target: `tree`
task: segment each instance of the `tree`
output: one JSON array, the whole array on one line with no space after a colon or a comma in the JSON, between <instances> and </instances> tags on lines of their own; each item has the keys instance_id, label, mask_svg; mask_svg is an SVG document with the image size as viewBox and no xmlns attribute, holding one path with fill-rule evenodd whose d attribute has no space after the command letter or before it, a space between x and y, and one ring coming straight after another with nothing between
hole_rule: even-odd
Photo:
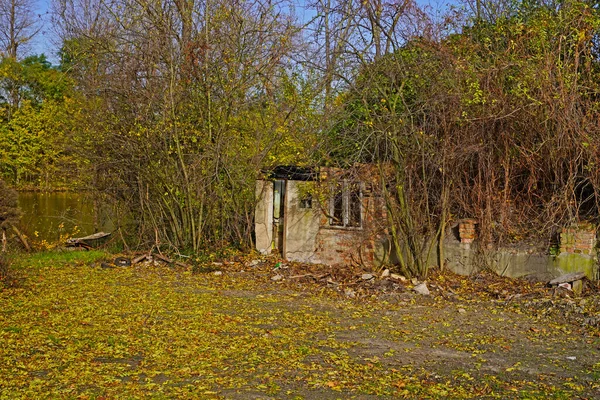
<instances>
[{"instance_id":1,"label":"tree","mask_svg":"<svg viewBox=\"0 0 600 400\"><path fill-rule=\"evenodd\" d=\"M16 59L21 55L20 50L38 34L40 30L40 20L35 11L35 3L31 0L0 0L0 55Z\"/></svg>"},{"instance_id":2,"label":"tree","mask_svg":"<svg viewBox=\"0 0 600 400\"><path fill-rule=\"evenodd\" d=\"M70 63L65 68L85 97L83 102L86 112L80 115L79 147L85 150L95 170L94 187L126 208L137 222L136 232L143 243L197 251L206 247L232 245L247 247L251 242L255 179L261 168L275 156L285 153L282 143L292 143L288 150L303 155L302 145L310 145L314 141L297 138L310 113L310 90L305 90L305 81L294 75L288 67L297 29L283 3L267 1L240 2L223 0L205 2L131 1L98 4L99 21L107 30L90 31L84 22L86 13L75 12L75 21L64 10L89 10L88 2L63 1L56 15L63 39L65 59Z\"/></svg>"},{"instance_id":3,"label":"tree","mask_svg":"<svg viewBox=\"0 0 600 400\"><path fill-rule=\"evenodd\" d=\"M64 73L54 68L46 61L45 55L27 57L21 61L17 61L12 58L5 58L0 61L0 108L3 112L0 118L0 174L13 185L20 187L32 187L47 189L59 187L64 188L66 183L74 184L71 174L76 175L79 170L71 156L72 152L69 148L71 141L67 139L71 129L72 114L76 113L77 107L69 98L72 82ZM17 98L18 108L11 110L10 97Z\"/></svg>"},{"instance_id":4,"label":"tree","mask_svg":"<svg viewBox=\"0 0 600 400\"><path fill-rule=\"evenodd\" d=\"M8 58L16 61L22 54L22 50L27 44L41 29L39 20L36 16L33 0L0 0L0 59ZM18 106L19 99L17 89L13 88L9 92L8 98L9 102L8 113L12 113Z\"/></svg>"},{"instance_id":5,"label":"tree","mask_svg":"<svg viewBox=\"0 0 600 400\"><path fill-rule=\"evenodd\" d=\"M330 148L337 161L374 162L393 167L394 175L382 188L388 204L389 229L399 253L403 272L413 275L426 275L432 243L443 241L449 218L477 218L480 224L480 249L483 255L487 249L527 240L544 246L561 226L582 219L599 221L600 183L597 170L598 159L597 94L600 88L595 48L595 37L600 21L596 10L581 3L564 3L558 8L541 5L486 19L474 18L474 23L440 40L414 39L395 52L363 66L350 88L339 100L343 106L330 138ZM439 246L439 266L444 265L443 246Z\"/></svg>"}]
</instances>

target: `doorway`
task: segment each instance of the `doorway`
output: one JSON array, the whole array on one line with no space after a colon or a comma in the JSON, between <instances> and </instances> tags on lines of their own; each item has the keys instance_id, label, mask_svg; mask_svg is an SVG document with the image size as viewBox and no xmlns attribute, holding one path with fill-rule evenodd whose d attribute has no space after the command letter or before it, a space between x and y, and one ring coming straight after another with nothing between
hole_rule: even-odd
<instances>
[{"instance_id":1,"label":"doorway","mask_svg":"<svg viewBox=\"0 0 600 400\"><path fill-rule=\"evenodd\" d=\"M285 205L286 180L275 180L273 183L273 250L276 251L283 256L284 238Z\"/></svg>"}]
</instances>

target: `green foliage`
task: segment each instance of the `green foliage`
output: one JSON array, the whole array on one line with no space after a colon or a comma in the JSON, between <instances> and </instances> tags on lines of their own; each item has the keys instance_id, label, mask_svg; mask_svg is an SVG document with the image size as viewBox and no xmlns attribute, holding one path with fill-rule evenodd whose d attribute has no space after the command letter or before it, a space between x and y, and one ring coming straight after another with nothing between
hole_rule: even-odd
<instances>
[{"instance_id":1,"label":"green foliage","mask_svg":"<svg viewBox=\"0 0 600 400\"><path fill-rule=\"evenodd\" d=\"M19 269L34 268L52 268L53 266L72 265L90 265L96 262L113 257L104 251L96 250L89 251L41 251L30 254L22 254L15 257L14 262L15 268Z\"/></svg>"},{"instance_id":2,"label":"green foliage","mask_svg":"<svg viewBox=\"0 0 600 400\"><path fill-rule=\"evenodd\" d=\"M3 112L0 121L0 175L16 186L47 189L69 187L78 181L72 177L79 171L81 164L73 157L69 136L72 132L72 118L77 108L68 94L73 84L65 74L52 67L44 55L28 57L18 62L10 58L3 58L0 62L0 108Z\"/></svg>"}]
</instances>

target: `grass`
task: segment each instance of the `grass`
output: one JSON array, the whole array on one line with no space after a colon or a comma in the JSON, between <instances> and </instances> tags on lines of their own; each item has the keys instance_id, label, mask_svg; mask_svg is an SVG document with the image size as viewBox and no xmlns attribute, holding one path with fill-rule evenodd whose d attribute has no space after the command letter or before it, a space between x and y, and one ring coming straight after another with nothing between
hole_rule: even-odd
<instances>
[{"instance_id":1,"label":"grass","mask_svg":"<svg viewBox=\"0 0 600 400\"><path fill-rule=\"evenodd\" d=\"M56 267L61 267L65 265L74 264L89 265L100 260L107 259L112 256L108 253L100 250L84 251L63 251L50 250L31 253L19 253L11 256L13 265L16 269L32 268Z\"/></svg>"},{"instance_id":2,"label":"grass","mask_svg":"<svg viewBox=\"0 0 600 400\"><path fill-rule=\"evenodd\" d=\"M584 366L588 360L596 372L597 361L584 337L571 339L567 354L577 354L580 369L561 364L548 367L546 380L536 380L526 368L563 355L547 349L554 343L566 343L567 336L559 330L551 332L542 345L532 344L529 337L533 317L517 314L496 321L492 316L497 306L485 303L477 307L480 313L466 316L443 304L394 306L383 302L354 302L324 293L299 291L239 271L236 267L220 276L158 266L103 269L91 265L109 256L103 252L36 253L15 260L26 281L21 288L0 291L0 399L32 398L223 398L246 399L268 398L311 399L382 398L569 398L597 393ZM523 370L510 370L518 361Z\"/></svg>"}]
</instances>

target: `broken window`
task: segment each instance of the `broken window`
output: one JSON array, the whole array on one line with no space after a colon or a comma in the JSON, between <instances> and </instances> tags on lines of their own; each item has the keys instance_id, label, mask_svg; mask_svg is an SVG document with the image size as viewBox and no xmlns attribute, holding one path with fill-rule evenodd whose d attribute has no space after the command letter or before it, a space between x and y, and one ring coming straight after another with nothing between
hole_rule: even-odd
<instances>
[{"instance_id":1,"label":"broken window","mask_svg":"<svg viewBox=\"0 0 600 400\"><path fill-rule=\"evenodd\" d=\"M309 193L308 193L300 199L300 208L303 209L311 209L312 207L312 195Z\"/></svg>"},{"instance_id":2,"label":"broken window","mask_svg":"<svg viewBox=\"0 0 600 400\"><path fill-rule=\"evenodd\" d=\"M361 227L362 219L362 197L361 184L356 182L349 182L345 180L332 186L332 194L330 199L329 222L329 226L348 227Z\"/></svg>"},{"instance_id":3,"label":"broken window","mask_svg":"<svg viewBox=\"0 0 600 400\"><path fill-rule=\"evenodd\" d=\"M360 184L356 183L351 183L348 188L348 207L347 226L357 227L361 227L361 195Z\"/></svg>"},{"instance_id":4,"label":"broken window","mask_svg":"<svg viewBox=\"0 0 600 400\"><path fill-rule=\"evenodd\" d=\"M331 216L330 221L330 225L335 226L344 226L344 213L343 190L343 183L337 183L334 187L330 207L330 214Z\"/></svg>"}]
</instances>

